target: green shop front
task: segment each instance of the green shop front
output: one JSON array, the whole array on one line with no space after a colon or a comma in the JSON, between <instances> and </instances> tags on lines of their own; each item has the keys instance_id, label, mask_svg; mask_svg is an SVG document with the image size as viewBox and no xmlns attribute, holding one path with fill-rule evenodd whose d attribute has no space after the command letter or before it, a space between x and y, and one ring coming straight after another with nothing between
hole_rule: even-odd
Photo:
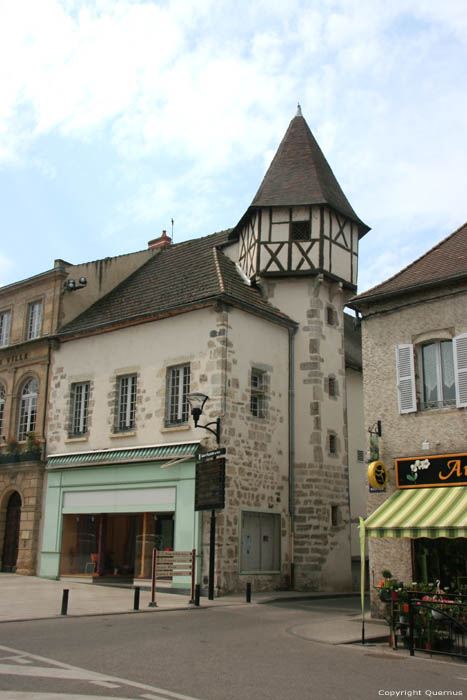
<instances>
[{"instance_id":1,"label":"green shop front","mask_svg":"<svg viewBox=\"0 0 467 700\"><path fill-rule=\"evenodd\" d=\"M199 442L156 445L136 448L49 455L46 468L47 475L40 576L54 579L62 577L85 577L96 580L139 581L151 579L152 549L186 551L198 549L199 527L199 514L194 512L195 484L195 463ZM186 583L181 576L171 585L185 587Z\"/></svg>"}]
</instances>

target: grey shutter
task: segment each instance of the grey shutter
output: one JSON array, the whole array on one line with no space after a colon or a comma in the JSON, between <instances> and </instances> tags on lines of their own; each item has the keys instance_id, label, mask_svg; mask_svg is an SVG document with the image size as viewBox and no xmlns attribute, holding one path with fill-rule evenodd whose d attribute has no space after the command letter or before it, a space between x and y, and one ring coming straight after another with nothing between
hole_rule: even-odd
<instances>
[{"instance_id":1,"label":"grey shutter","mask_svg":"<svg viewBox=\"0 0 467 700\"><path fill-rule=\"evenodd\" d=\"M414 412L417 410L414 363L413 344L402 344L396 346L396 358L397 380L398 397L399 413L405 413Z\"/></svg>"},{"instance_id":2,"label":"grey shutter","mask_svg":"<svg viewBox=\"0 0 467 700\"><path fill-rule=\"evenodd\" d=\"M453 339L454 357L456 392L456 407L467 407L467 333L457 336Z\"/></svg>"}]
</instances>

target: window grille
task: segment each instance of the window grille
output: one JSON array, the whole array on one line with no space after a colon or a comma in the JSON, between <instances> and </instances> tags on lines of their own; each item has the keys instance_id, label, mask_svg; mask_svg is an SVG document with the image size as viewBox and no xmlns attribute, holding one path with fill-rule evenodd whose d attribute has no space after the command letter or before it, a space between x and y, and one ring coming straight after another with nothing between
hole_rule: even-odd
<instances>
[{"instance_id":1,"label":"window grille","mask_svg":"<svg viewBox=\"0 0 467 700\"><path fill-rule=\"evenodd\" d=\"M123 431L133 429L135 425L136 393L137 381L136 375L118 377L118 384L117 422L116 427L117 431Z\"/></svg>"},{"instance_id":2,"label":"window grille","mask_svg":"<svg viewBox=\"0 0 467 700\"><path fill-rule=\"evenodd\" d=\"M40 301L30 303L29 308L28 320L27 337L28 339L32 339L40 336L41 326L41 322L42 302Z\"/></svg>"},{"instance_id":3,"label":"window grille","mask_svg":"<svg viewBox=\"0 0 467 700\"><path fill-rule=\"evenodd\" d=\"M26 382L21 392L19 412L18 433L18 440L25 440L28 433L34 431L36 426L37 410L37 400L38 384L35 379L31 379Z\"/></svg>"},{"instance_id":4,"label":"window grille","mask_svg":"<svg viewBox=\"0 0 467 700\"><path fill-rule=\"evenodd\" d=\"M71 424L71 436L77 436L86 434L88 429L88 412L89 406L90 382L80 382L82 383L77 383L72 386L72 401Z\"/></svg>"},{"instance_id":5,"label":"window grille","mask_svg":"<svg viewBox=\"0 0 467 700\"><path fill-rule=\"evenodd\" d=\"M190 392L190 364L168 368L168 385L167 424L171 425L187 422L189 417L189 406L187 397Z\"/></svg>"},{"instance_id":6,"label":"window grille","mask_svg":"<svg viewBox=\"0 0 467 700\"><path fill-rule=\"evenodd\" d=\"M311 229L309 219L304 221L295 221L291 222L291 241L305 241L310 240L310 235Z\"/></svg>"}]
</instances>

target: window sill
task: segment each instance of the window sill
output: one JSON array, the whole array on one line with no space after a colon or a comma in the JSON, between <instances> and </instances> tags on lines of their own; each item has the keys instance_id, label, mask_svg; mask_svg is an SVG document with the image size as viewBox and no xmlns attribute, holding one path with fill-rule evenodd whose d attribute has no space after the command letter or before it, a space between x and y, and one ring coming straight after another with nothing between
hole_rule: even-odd
<instances>
[{"instance_id":1,"label":"window sill","mask_svg":"<svg viewBox=\"0 0 467 700\"><path fill-rule=\"evenodd\" d=\"M78 437L72 437L65 440L65 444L70 444L83 442L87 442L88 440L88 436L80 436Z\"/></svg>"},{"instance_id":2,"label":"window sill","mask_svg":"<svg viewBox=\"0 0 467 700\"><path fill-rule=\"evenodd\" d=\"M191 426L187 424L180 424L182 425L172 426L167 426L160 429L160 432L163 433L174 432L183 430L184 431L190 430Z\"/></svg>"},{"instance_id":3,"label":"window sill","mask_svg":"<svg viewBox=\"0 0 467 700\"><path fill-rule=\"evenodd\" d=\"M134 430L130 430L128 431L121 431L109 434L109 438L112 439L116 439L128 437L135 437L136 435L136 431Z\"/></svg>"}]
</instances>

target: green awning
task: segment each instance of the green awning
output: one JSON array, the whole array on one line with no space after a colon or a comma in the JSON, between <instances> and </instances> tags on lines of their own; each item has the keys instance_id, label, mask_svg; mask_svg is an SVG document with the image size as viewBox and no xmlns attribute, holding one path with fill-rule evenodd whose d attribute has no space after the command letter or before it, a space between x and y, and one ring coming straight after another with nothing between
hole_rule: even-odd
<instances>
[{"instance_id":1,"label":"green awning","mask_svg":"<svg viewBox=\"0 0 467 700\"><path fill-rule=\"evenodd\" d=\"M446 537L450 538L467 537L467 487L445 487L441 488L424 488L397 490L366 519L363 524L366 535L371 537L412 538L426 537L431 538Z\"/></svg>"},{"instance_id":2,"label":"green awning","mask_svg":"<svg viewBox=\"0 0 467 700\"><path fill-rule=\"evenodd\" d=\"M47 469L66 467L76 467L92 466L98 464L144 462L150 461L173 460L194 457L200 445L199 441L173 444L162 444L144 447L101 450L86 452L51 455L47 458Z\"/></svg>"}]
</instances>

